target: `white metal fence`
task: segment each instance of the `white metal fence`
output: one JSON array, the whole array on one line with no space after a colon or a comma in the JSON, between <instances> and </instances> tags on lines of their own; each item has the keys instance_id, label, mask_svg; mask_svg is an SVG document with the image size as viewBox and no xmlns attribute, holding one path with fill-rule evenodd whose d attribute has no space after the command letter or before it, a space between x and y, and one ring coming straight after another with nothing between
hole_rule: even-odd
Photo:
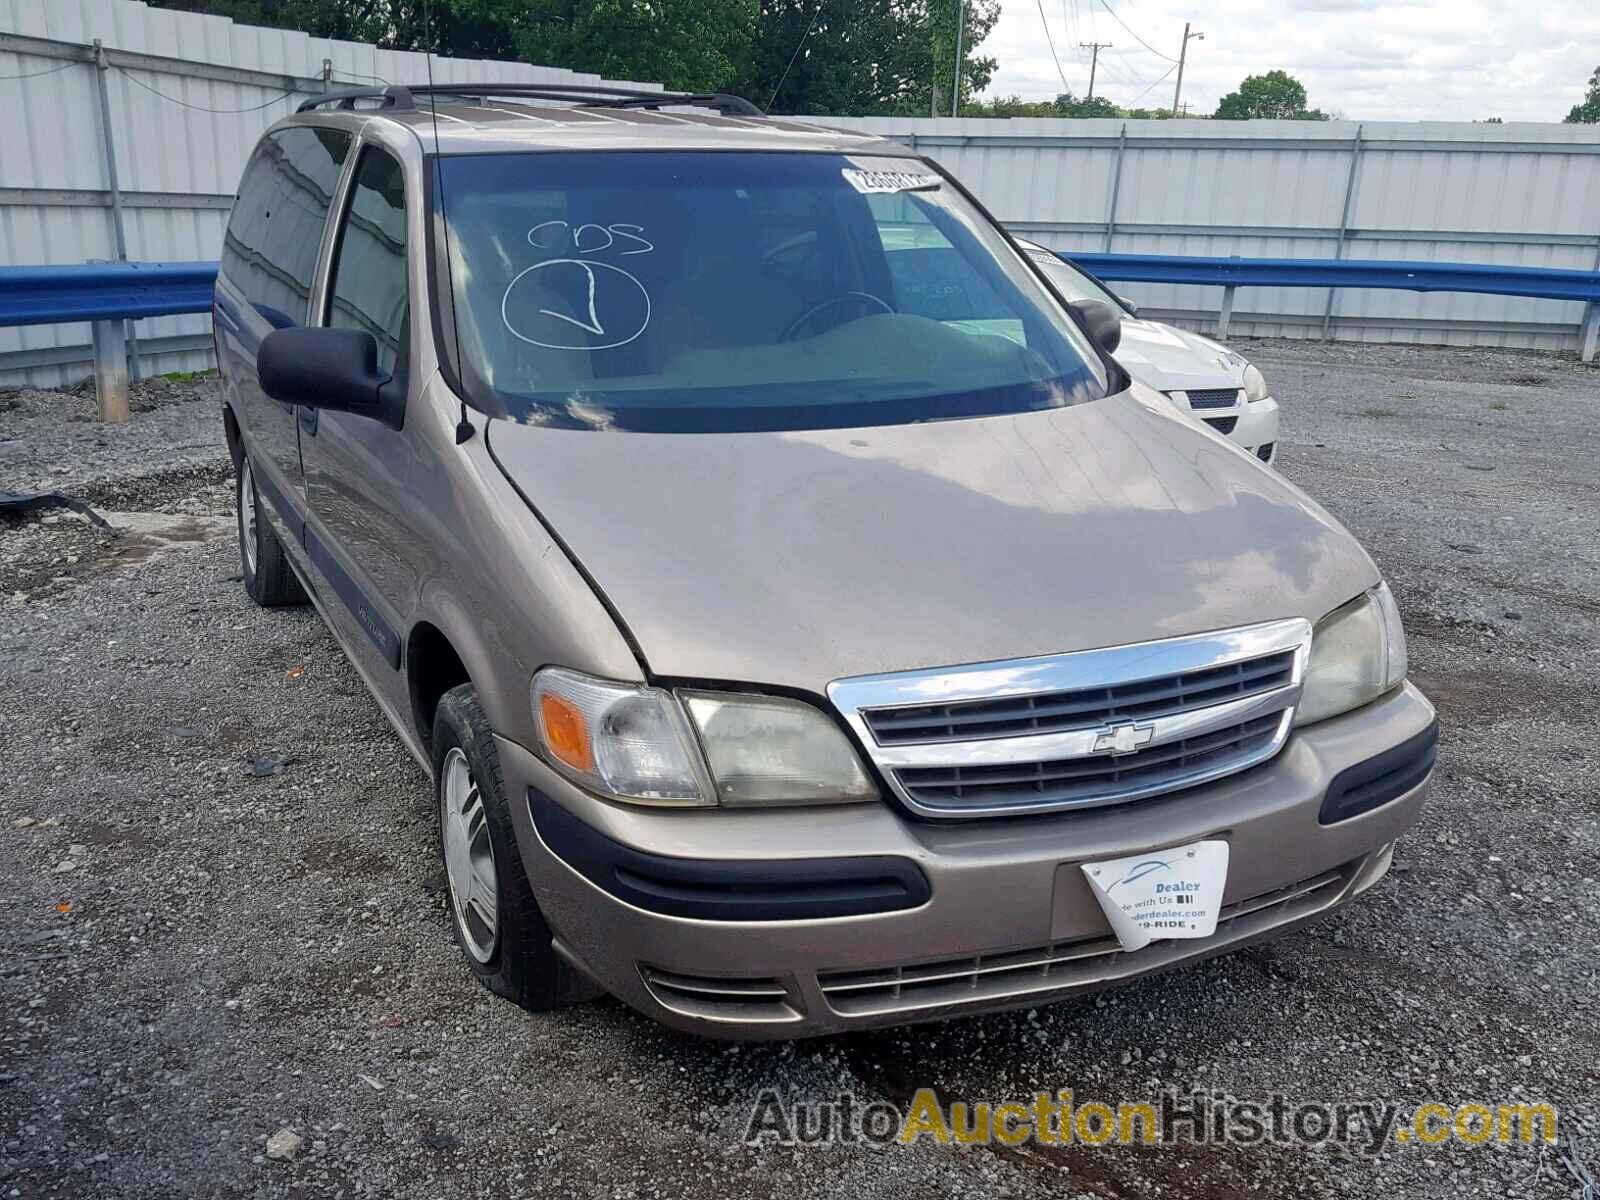
<instances>
[{"instance_id":1,"label":"white metal fence","mask_svg":"<svg viewBox=\"0 0 1600 1200\"><path fill-rule=\"evenodd\" d=\"M105 259L194 261L217 259L238 178L259 134L309 95L343 86L420 81L428 76L424 55L238 24L224 18L152 8L135 0L0 0L0 264L63 264ZM87 324L0 328L0 385L50 385L86 377L91 356ZM183 316L134 322L144 371L195 370L212 364L208 316ZM601 83L653 87L520 63L434 58L435 81L511 80L530 83Z\"/></svg>"},{"instance_id":2,"label":"white metal fence","mask_svg":"<svg viewBox=\"0 0 1600 1200\"><path fill-rule=\"evenodd\" d=\"M1600 269L1600 126L1538 124L1153 121L1027 119L817 118L833 126L871 131L910 144L950 169L1010 229L1057 250L1213 256L1385 259ZM1481 295L1241 287L1231 321L1234 333L1263 336L1331 336L1361 340L1577 349L1586 312L1582 303ZM1196 286L1126 283L1117 287L1154 314L1193 327L1214 325L1221 289Z\"/></svg>"}]
</instances>

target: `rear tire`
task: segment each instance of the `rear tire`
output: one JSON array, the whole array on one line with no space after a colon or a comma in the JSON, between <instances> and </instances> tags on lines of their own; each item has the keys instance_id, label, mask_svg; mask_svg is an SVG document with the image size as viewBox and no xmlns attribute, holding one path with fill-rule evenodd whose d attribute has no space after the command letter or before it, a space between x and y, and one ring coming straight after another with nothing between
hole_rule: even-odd
<instances>
[{"instance_id":1,"label":"rear tire","mask_svg":"<svg viewBox=\"0 0 1600 1200\"><path fill-rule=\"evenodd\" d=\"M432 732L432 760L440 849L446 872L446 895L453 935L470 969L490 991L530 1011L544 1011L600 996L601 990L557 954L552 945L552 933L531 890L515 837L493 734L471 684L462 684L448 691L439 701Z\"/></svg>"},{"instance_id":2,"label":"rear tire","mask_svg":"<svg viewBox=\"0 0 1600 1200\"><path fill-rule=\"evenodd\" d=\"M236 508L243 584L248 595L260 606L269 607L304 605L308 599L288 560L281 542L264 515L250 457L241 453L237 469Z\"/></svg>"}]
</instances>

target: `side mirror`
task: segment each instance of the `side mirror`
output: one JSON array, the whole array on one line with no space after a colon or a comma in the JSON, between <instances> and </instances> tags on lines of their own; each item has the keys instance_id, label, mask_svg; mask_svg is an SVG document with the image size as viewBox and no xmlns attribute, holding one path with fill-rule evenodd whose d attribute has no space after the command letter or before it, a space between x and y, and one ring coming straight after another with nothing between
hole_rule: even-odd
<instances>
[{"instance_id":1,"label":"side mirror","mask_svg":"<svg viewBox=\"0 0 1600 1200\"><path fill-rule=\"evenodd\" d=\"M1129 316L1137 318L1139 314L1139 306L1128 298L1119 294L1116 298L1126 311Z\"/></svg>"},{"instance_id":2,"label":"side mirror","mask_svg":"<svg viewBox=\"0 0 1600 1200\"><path fill-rule=\"evenodd\" d=\"M1100 300L1071 301L1068 306L1075 314L1093 340L1108 354L1113 354L1120 344L1121 332L1121 317L1115 309Z\"/></svg>"},{"instance_id":3,"label":"side mirror","mask_svg":"<svg viewBox=\"0 0 1600 1200\"><path fill-rule=\"evenodd\" d=\"M284 404L346 412L371 418L397 429L402 426L405 394L390 374L377 366L377 343L371 334L358 330L312 327L276 329L262 340L257 355L257 376L263 392Z\"/></svg>"}]
</instances>

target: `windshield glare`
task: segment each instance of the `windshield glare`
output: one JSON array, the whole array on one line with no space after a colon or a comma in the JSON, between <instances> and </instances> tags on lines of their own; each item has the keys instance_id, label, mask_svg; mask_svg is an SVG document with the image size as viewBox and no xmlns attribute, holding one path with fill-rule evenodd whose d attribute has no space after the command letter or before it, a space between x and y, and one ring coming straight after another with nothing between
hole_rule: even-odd
<instances>
[{"instance_id":1,"label":"windshield glare","mask_svg":"<svg viewBox=\"0 0 1600 1200\"><path fill-rule=\"evenodd\" d=\"M987 220L927 165L915 159L792 153L588 153L465 155L438 160L437 201L445 216L461 380L469 399L484 411L527 423L569 428L696 432L836 428L1013 413L1080 403L1106 394L1107 373L1079 329Z\"/></svg>"}]
</instances>

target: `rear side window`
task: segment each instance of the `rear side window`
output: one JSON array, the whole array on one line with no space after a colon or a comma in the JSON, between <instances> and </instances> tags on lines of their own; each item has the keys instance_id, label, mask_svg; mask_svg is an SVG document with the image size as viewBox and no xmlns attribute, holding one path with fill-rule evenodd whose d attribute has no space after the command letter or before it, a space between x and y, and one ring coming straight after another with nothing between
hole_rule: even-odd
<instances>
[{"instance_id":1,"label":"rear side window","mask_svg":"<svg viewBox=\"0 0 1600 1200\"><path fill-rule=\"evenodd\" d=\"M305 127L283 130L265 137L245 170L224 241L220 265L225 275L268 322L277 327L305 324L322 235L342 166L351 144L351 136L344 131Z\"/></svg>"},{"instance_id":2,"label":"rear side window","mask_svg":"<svg viewBox=\"0 0 1600 1200\"><path fill-rule=\"evenodd\" d=\"M361 153L336 245L326 323L329 327L355 329L372 334L378 343L378 366L403 381L407 362L409 302L406 262L407 236L403 170L398 162L385 151L368 145Z\"/></svg>"}]
</instances>

